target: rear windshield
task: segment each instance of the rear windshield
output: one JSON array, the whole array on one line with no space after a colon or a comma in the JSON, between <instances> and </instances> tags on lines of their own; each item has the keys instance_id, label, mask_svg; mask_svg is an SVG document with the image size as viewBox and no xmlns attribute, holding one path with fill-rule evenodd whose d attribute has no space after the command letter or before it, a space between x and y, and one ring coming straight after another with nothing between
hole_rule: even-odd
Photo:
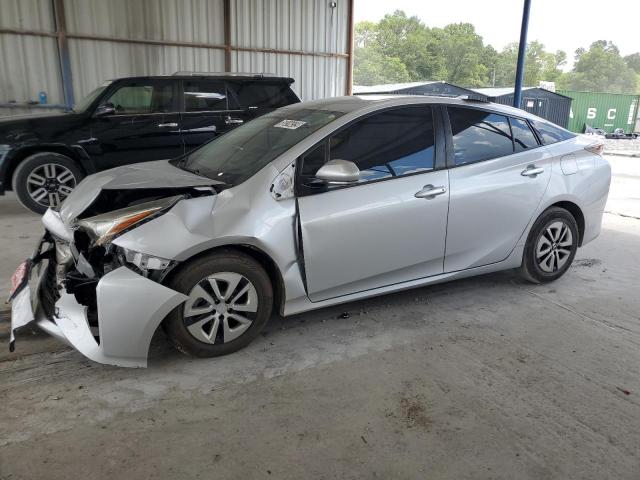
<instances>
[{"instance_id":1,"label":"rear windshield","mask_svg":"<svg viewBox=\"0 0 640 480\"><path fill-rule=\"evenodd\" d=\"M291 112L273 112L253 120L244 125L229 132L195 150L177 162L178 167L222 182L228 186L238 185L252 176L280 155L319 129L342 115L344 113L324 110L302 109Z\"/></svg>"}]
</instances>

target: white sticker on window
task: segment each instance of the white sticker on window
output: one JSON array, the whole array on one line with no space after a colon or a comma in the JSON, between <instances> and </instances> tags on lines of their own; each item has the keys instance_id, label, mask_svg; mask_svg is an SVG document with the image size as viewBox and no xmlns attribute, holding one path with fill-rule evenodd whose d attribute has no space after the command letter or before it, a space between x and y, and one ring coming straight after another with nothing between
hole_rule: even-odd
<instances>
[{"instance_id":1,"label":"white sticker on window","mask_svg":"<svg viewBox=\"0 0 640 480\"><path fill-rule=\"evenodd\" d=\"M274 127L280 128L291 129L296 129L300 127L306 123L307 122L295 120L282 120L274 125Z\"/></svg>"}]
</instances>

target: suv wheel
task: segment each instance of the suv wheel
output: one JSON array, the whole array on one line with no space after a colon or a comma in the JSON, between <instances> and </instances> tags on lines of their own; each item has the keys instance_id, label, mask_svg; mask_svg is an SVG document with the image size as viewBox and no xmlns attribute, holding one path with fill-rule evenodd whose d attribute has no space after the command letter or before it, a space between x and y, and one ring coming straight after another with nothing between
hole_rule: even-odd
<instances>
[{"instance_id":1,"label":"suv wheel","mask_svg":"<svg viewBox=\"0 0 640 480\"><path fill-rule=\"evenodd\" d=\"M524 278L534 283L545 283L555 280L563 275L571 265L577 251L579 238L579 231L574 217L567 210L557 207L552 207L541 214L534 224L529 234L525 247L521 272Z\"/></svg>"},{"instance_id":2,"label":"suv wheel","mask_svg":"<svg viewBox=\"0 0 640 480\"><path fill-rule=\"evenodd\" d=\"M228 250L214 253L197 259L185 265L171 280L168 286L188 296L184 304L172 311L165 320L164 325L165 332L179 350L190 355L200 357L211 357L231 353L245 347L259 334L271 315L273 304L273 292L269 277L261 265L252 258L238 252Z\"/></svg>"},{"instance_id":3,"label":"suv wheel","mask_svg":"<svg viewBox=\"0 0 640 480\"><path fill-rule=\"evenodd\" d=\"M84 176L77 164L67 156L51 152L40 152L25 158L17 167L13 176L13 188L23 206L37 213L42 214L50 207L55 209L59 208L64 199L69 195Z\"/></svg>"}]
</instances>

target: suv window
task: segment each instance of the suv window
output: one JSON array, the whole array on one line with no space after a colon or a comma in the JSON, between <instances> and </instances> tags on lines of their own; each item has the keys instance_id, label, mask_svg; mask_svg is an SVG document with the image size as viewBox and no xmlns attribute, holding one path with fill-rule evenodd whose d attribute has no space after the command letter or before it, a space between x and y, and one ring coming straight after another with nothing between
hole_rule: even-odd
<instances>
[{"instance_id":1,"label":"suv window","mask_svg":"<svg viewBox=\"0 0 640 480\"><path fill-rule=\"evenodd\" d=\"M121 87L117 90L107 99L105 103L110 103L114 106L116 113L121 115L134 114L164 113L173 111L173 86L172 82L165 82L167 83L126 85Z\"/></svg>"},{"instance_id":2,"label":"suv window","mask_svg":"<svg viewBox=\"0 0 640 480\"><path fill-rule=\"evenodd\" d=\"M528 149L537 147L538 143L534 134L526 121L519 119L510 117L511 126L514 143L515 152L519 152Z\"/></svg>"},{"instance_id":3,"label":"suv window","mask_svg":"<svg viewBox=\"0 0 640 480\"><path fill-rule=\"evenodd\" d=\"M506 116L480 110L454 107L449 107L448 110L453 138L454 155L455 165L462 165L491 159L512 154L514 150L509 124Z\"/></svg>"},{"instance_id":4,"label":"suv window","mask_svg":"<svg viewBox=\"0 0 640 480\"><path fill-rule=\"evenodd\" d=\"M435 153L434 127L431 107L426 106L393 109L370 116L333 135L329 141L329 158L353 161L361 171L361 183L390 177L397 177L434 169Z\"/></svg>"},{"instance_id":5,"label":"suv window","mask_svg":"<svg viewBox=\"0 0 640 480\"><path fill-rule=\"evenodd\" d=\"M228 109L226 89L224 83L220 81L183 81L185 112L207 111L224 110Z\"/></svg>"},{"instance_id":6,"label":"suv window","mask_svg":"<svg viewBox=\"0 0 640 480\"><path fill-rule=\"evenodd\" d=\"M545 121L531 120L531 123L541 139L543 144L547 145L574 138L576 135L558 126Z\"/></svg>"},{"instance_id":7,"label":"suv window","mask_svg":"<svg viewBox=\"0 0 640 480\"><path fill-rule=\"evenodd\" d=\"M251 107L264 108L279 108L298 101L287 83L283 82L279 83L270 83L262 81L258 82L229 82L228 86L235 94L240 107L244 109Z\"/></svg>"}]
</instances>

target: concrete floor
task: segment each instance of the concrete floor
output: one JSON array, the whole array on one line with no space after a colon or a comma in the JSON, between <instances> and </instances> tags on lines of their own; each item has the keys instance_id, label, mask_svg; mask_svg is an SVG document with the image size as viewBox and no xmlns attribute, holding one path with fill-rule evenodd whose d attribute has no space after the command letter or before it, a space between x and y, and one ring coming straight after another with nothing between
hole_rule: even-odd
<instances>
[{"instance_id":1,"label":"concrete floor","mask_svg":"<svg viewBox=\"0 0 640 480\"><path fill-rule=\"evenodd\" d=\"M615 175L601 237L580 250L570 271L559 281L542 287L521 282L511 271L395 294L283 319L274 318L263 335L248 348L225 358L194 360L175 353L160 334L154 341L149 369L133 370L96 365L44 336L25 333L18 337L17 354L3 354L0 366L0 479L141 478L411 479L490 479L636 479L640 476L640 160L611 157ZM1 276L5 278L19 258L29 254L38 227L33 216L23 213L8 199L0 202Z\"/></svg>"}]
</instances>

